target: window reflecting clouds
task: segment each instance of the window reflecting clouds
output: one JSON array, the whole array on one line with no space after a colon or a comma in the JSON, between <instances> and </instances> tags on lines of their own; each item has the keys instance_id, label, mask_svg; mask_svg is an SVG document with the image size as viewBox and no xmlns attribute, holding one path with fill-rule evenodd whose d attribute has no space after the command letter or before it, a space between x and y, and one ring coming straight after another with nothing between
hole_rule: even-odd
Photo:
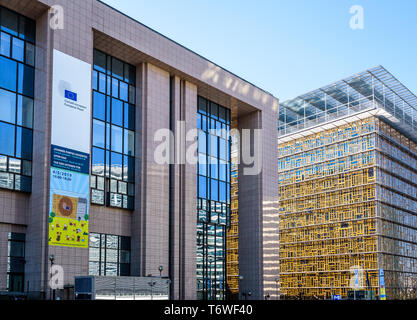
<instances>
[{"instance_id":1,"label":"window reflecting clouds","mask_svg":"<svg viewBox=\"0 0 417 320\"><path fill-rule=\"evenodd\" d=\"M32 132L33 124L34 93L35 35L35 22L3 7L0 7L0 188L4 188L26 192L31 192L31 178L32 172L31 168L33 136Z\"/></svg>"},{"instance_id":2,"label":"window reflecting clouds","mask_svg":"<svg viewBox=\"0 0 417 320\"><path fill-rule=\"evenodd\" d=\"M226 227L229 221L230 201L230 151L230 110L198 96L197 126L199 130L198 139L198 184L198 190L197 213L198 217L197 232L197 295L199 299L220 300L225 299L225 245Z\"/></svg>"},{"instance_id":3,"label":"window reflecting clouds","mask_svg":"<svg viewBox=\"0 0 417 320\"><path fill-rule=\"evenodd\" d=\"M134 67L102 52L94 49L93 92L93 135L92 158L92 194L91 199L92 203L128 209L132 210L134 202L134 167L135 145L135 105L134 97L136 72Z\"/></svg>"}]
</instances>

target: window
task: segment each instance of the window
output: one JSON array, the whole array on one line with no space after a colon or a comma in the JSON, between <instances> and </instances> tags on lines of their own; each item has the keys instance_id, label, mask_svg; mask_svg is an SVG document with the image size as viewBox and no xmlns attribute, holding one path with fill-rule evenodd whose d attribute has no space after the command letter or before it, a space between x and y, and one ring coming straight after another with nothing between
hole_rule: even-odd
<instances>
[{"instance_id":1,"label":"window","mask_svg":"<svg viewBox=\"0 0 417 320\"><path fill-rule=\"evenodd\" d=\"M0 56L0 70L3 70L0 74L0 87L7 89L11 91L16 91L17 66L16 62L2 56Z\"/></svg>"},{"instance_id":2,"label":"window","mask_svg":"<svg viewBox=\"0 0 417 320\"><path fill-rule=\"evenodd\" d=\"M111 57L100 51L94 49L93 92L93 131L91 193L91 202L95 204L117 207L133 210L134 206L135 121L135 75L136 71L134 67L115 58Z\"/></svg>"},{"instance_id":3,"label":"window","mask_svg":"<svg viewBox=\"0 0 417 320\"><path fill-rule=\"evenodd\" d=\"M0 7L0 122L0 188L4 188L26 192L31 192L32 150L33 106L34 86L35 22L5 8Z\"/></svg>"},{"instance_id":4,"label":"window","mask_svg":"<svg viewBox=\"0 0 417 320\"><path fill-rule=\"evenodd\" d=\"M197 177L198 181L197 219L197 295L199 299L223 299L225 294L225 276L226 272L225 258L226 226L229 220L230 204L230 110L212 102L202 97L198 97L197 127L198 131L198 156Z\"/></svg>"},{"instance_id":5,"label":"window","mask_svg":"<svg viewBox=\"0 0 417 320\"><path fill-rule=\"evenodd\" d=\"M130 254L131 250L130 245L130 237L94 233L90 233L89 240L89 274L92 275L121 276L130 276Z\"/></svg>"},{"instance_id":6,"label":"window","mask_svg":"<svg viewBox=\"0 0 417 320\"><path fill-rule=\"evenodd\" d=\"M12 233L12 232L8 234L8 255L7 278L7 290L10 292L24 292L24 284L25 246L25 234L21 233Z\"/></svg>"}]
</instances>

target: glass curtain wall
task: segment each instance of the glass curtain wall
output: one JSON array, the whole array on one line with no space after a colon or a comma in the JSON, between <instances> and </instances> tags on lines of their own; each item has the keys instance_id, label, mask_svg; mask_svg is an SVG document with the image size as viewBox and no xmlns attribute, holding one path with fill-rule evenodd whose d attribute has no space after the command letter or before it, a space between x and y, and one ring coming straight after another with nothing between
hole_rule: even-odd
<instances>
[{"instance_id":1,"label":"glass curtain wall","mask_svg":"<svg viewBox=\"0 0 417 320\"><path fill-rule=\"evenodd\" d=\"M197 218L197 299L212 300L221 300L225 299L226 283L226 228L229 224L230 208L230 147L231 143L230 136L230 110L198 96L198 112L197 116L198 140L198 147Z\"/></svg>"},{"instance_id":2,"label":"glass curtain wall","mask_svg":"<svg viewBox=\"0 0 417 320\"><path fill-rule=\"evenodd\" d=\"M29 19L5 8L0 6L0 188L29 192L31 191L33 125L35 57L35 21Z\"/></svg>"},{"instance_id":3,"label":"glass curtain wall","mask_svg":"<svg viewBox=\"0 0 417 320\"><path fill-rule=\"evenodd\" d=\"M136 71L134 66L125 63L98 50L94 50L93 89L93 120L91 192L91 203L133 210L134 206L134 198L135 181L134 177L135 155L135 83Z\"/></svg>"},{"instance_id":4,"label":"glass curtain wall","mask_svg":"<svg viewBox=\"0 0 417 320\"><path fill-rule=\"evenodd\" d=\"M89 242L89 275L124 276L130 276L130 249L131 241L130 237L94 233L90 233Z\"/></svg>"}]
</instances>

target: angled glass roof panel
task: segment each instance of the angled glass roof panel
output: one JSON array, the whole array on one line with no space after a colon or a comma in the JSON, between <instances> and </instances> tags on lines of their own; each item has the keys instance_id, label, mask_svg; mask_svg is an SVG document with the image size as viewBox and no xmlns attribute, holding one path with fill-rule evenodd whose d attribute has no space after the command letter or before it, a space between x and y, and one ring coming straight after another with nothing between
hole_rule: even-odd
<instances>
[{"instance_id":1,"label":"angled glass roof panel","mask_svg":"<svg viewBox=\"0 0 417 320\"><path fill-rule=\"evenodd\" d=\"M377 66L334 83L304 94L294 99L283 102L280 107L286 109L286 122L282 131L280 128L280 135L297 132L297 131L326 123L345 116L372 109L378 108L382 108L396 118L394 125L417 141L417 96L415 95L382 66ZM291 130L286 130L285 126L291 126ZM387 121L391 121L393 117L387 117ZM294 122L289 125L288 121Z\"/></svg>"},{"instance_id":2,"label":"angled glass roof panel","mask_svg":"<svg viewBox=\"0 0 417 320\"><path fill-rule=\"evenodd\" d=\"M337 83L333 84L335 85L330 86L327 88L323 89L327 94L338 102L338 104L344 104L348 103L348 99L347 92L346 84L345 84L341 82Z\"/></svg>"}]
</instances>

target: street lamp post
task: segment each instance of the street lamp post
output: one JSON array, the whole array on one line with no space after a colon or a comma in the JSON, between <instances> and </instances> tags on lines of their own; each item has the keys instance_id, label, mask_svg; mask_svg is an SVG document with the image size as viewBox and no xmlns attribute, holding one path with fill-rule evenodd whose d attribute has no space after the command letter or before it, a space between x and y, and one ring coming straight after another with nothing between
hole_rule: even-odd
<instances>
[{"instance_id":1,"label":"street lamp post","mask_svg":"<svg viewBox=\"0 0 417 320\"><path fill-rule=\"evenodd\" d=\"M52 253L49 257L49 258L51 265L50 278L51 276L50 284L52 291L52 300L55 300L55 290L52 286L52 278L53 274L52 273L52 269L54 262L55 258L53 254Z\"/></svg>"},{"instance_id":2,"label":"street lamp post","mask_svg":"<svg viewBox=\"0 0 417 320\"><path fill-rule=\"evenodd\" d=\"M243 275L239 275L239 286L238 291L239 289L238 294L238 300L240 300L241 284L242 280L244 279ZM243 291L242 294L243 296Z\"/></svg>"},{"instance_id":3,"label":"street lamp post","mask_svg":"<svg viewBox=\"0 0 417 320\"><path fill-rule=\"evenodd\" d=\"M253 292L249 291L248 290L247 297L249 297L253 294L251 293ZM247 300L247 299L246 298L246 300Z\"/></svg>"},{"instance_id":4,"label":"street lamp post","mask_svg":"<svg viewBox=\"0 0 417 320\"><path fill-rule=\"evenodd\" d=\"M159 267L160 279L162 276L163 267L161 264Z\"/></svg>"},{"instance_id":5,"label":"street lamp post","mask_svg":"<svg viewBox=\"0 0 417 320\"><path fill-rule=\"evenodd\" d=\"M279 278L278 277L275 278L276 285L276 289L277 301L279 298L278 290Z\"/></svg>"}]
</instances>

